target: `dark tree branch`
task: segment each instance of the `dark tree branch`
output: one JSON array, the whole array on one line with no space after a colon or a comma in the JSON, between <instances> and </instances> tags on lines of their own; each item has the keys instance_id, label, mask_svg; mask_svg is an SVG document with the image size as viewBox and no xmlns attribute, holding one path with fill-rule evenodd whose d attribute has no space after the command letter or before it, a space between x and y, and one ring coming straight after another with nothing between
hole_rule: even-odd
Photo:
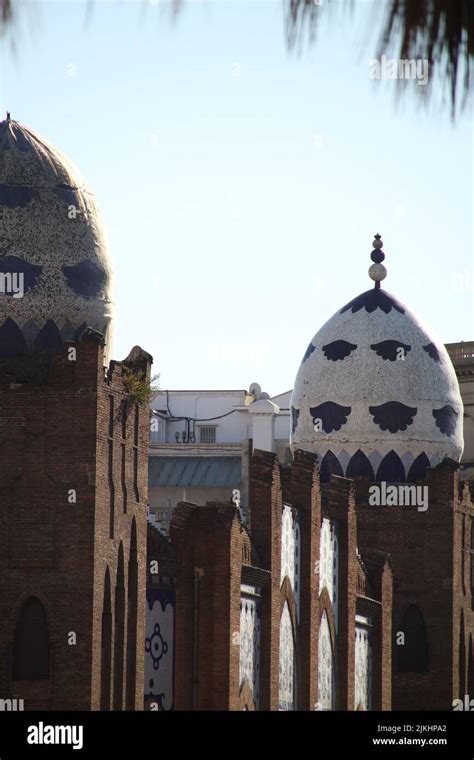
<instances>
[{"instance_id":1,"label":"dark tree branch","mask_svg":"<svg viewBox=\"0 0 474 760\"><path fill-rule=\"evenodd\" d=\"M430 85L437 76L449 88L451 109L453 118L461 96L461 108L464 108L471 93L472 70L474 55L474 0L388 0L386 14L381 33L377 57L393 49L397 59L427 59L430 73ZM335 4L333 0L324 0L320 5L311 0L287 0L288 5L287 24L288 43L291 48L305 29L309 28L309 37L313 39L318 16L328 6ZM461 69L463 73L462 83L458 82ZM353 2L347 4L354 7Z\"/></svg>"}]
</instances>

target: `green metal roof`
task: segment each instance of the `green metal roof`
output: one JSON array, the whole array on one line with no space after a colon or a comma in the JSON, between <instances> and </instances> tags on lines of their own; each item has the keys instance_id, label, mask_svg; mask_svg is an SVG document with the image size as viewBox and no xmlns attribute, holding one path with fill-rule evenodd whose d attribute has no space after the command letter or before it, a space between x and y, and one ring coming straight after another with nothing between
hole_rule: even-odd
<instances>
[{"instance_id":1,"label":"green metal roof","mask_svg":"<svg viewBox=\"0 0 474 760\"><path fill-rule=\"evenodd\" d=\"M149 487L171 487L176 486L180 487L197 486L223 486L234 487L240 484L241 476L241 457L209 457L191 456L167 457L151 456L149 460Z\"/></svg>"}]
</instances>

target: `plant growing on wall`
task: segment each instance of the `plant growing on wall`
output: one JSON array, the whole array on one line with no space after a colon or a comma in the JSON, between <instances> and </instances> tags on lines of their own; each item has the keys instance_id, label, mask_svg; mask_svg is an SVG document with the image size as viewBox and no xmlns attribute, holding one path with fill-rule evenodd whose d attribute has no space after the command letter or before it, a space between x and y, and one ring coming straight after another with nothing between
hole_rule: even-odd
<instances>
[{"instance_id":1,"label":"plant growing on wall","mask_svg":"<svg viewBox=\"0 0 474 760\"><path fill-rule=\"evenodd\" d=\"M159 374L151 377L148 382L145 371L137 370L124 366L123 371L124 386L127 396L129 397L130 403L149 404L151 397L159 391Z\"/></svg>"}]
</instances>

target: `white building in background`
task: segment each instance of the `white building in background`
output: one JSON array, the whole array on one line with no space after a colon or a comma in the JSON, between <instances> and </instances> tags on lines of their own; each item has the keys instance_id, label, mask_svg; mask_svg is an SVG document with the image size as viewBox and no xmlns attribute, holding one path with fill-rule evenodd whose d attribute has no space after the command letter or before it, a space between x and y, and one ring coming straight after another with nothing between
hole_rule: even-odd
<instances>
[{"instance_id":1,"label":"white building in background","mask_svg":"<svg viewBox=\"0 0 474 760\"><path fill-rule=\"evenodd\" d=\"M235 490L240 491L240 504L244 509L248 503L248 467L252 447L275 452L283 463L289 459L290 400L291 390L272 398L262 391L256 382L247 390L164 390L155 396L151 405L152 410L149 464L149 505L164 529L168 526L173 507L180 501L189 501L200 504L210 501L231 501Z\"/></svg>"},{"instance_id":2,"label":"white building in background","mask_svg":"<svg viewBox=\"0 0 474 760\"><path fill-rule=\"evenodd\" d=\"M247 390L164 390L155 396L151 404L152 411L149 458L149 504L163 530L167 531L174 506L182 500L204 505L208 501L231 501L235 491L239 491L240 504L244 510L248 505L249 464L252 448L275 452L282 464L291 461L289 443L291 390L273 397L263 392L256 382ZM474 472L474 342L460 342L446 346L455 367L464 406L464 453L461 461L463 470L462 477L472 476Z\"/></svg>"}]
</instances>

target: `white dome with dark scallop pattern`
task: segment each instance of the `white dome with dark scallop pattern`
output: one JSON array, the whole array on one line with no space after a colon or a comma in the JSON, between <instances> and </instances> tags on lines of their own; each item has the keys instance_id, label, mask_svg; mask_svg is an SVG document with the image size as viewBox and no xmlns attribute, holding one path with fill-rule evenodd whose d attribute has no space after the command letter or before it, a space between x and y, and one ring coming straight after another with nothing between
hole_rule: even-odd
<instances>
[{"instance_id":1,"label":"white dome with dark scallop pattern","mask_svg":"<svg viewBox=\"0 0 474 760\"><path fill-rule=\"evenodd\" d=\"M63 341L73 340L86 326L104 334L107 346L106 353L110 354L113 311L111 291L112 269L100 216L94 198L76 169L66 157L31 130L8 117L0 125L0 328L0 357L11 357L36 350L51 352L61 349Z\"/></svg>"},{"instance_id":2,"label":"white dome with dark scallop pattern","mask_svg":"<svg viewBox=\"0 0 474 760\"><path fill-rule=\"evenodd\" d=\"M463 449L463 407L455 372L445 347L408 308L379 286L386 272L382 264L381 240L373 256L376 266L371 268L376 287L363 293L341 309L317 332L307 349L298 372L291 400L291 448L317 452L323 481L332 473L347 476L368 475L371 479L393 481L413 480L422 475L428 466L434 466L446 457L459 462Z\"/></svg>"}]
</instances>

